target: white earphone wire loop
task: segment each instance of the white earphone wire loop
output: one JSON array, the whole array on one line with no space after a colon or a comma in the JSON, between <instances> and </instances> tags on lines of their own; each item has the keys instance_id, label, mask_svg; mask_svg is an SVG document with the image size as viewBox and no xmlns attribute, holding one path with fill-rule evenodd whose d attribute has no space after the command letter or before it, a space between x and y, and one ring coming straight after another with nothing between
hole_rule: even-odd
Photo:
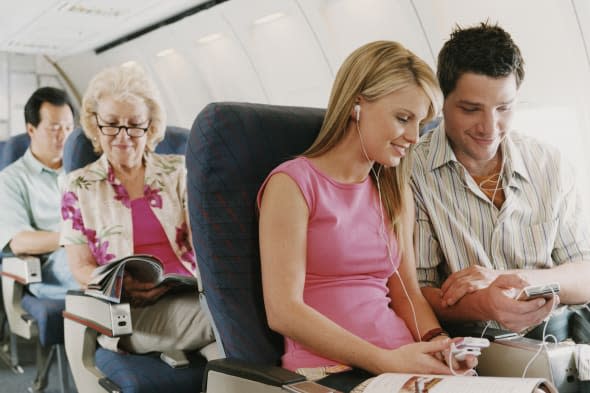
<instances>
[{"instance_id":1,"label":"white earphone wire loop","mask_svg":"<svg viewBox=\"0 0 590 393\"><path fill-rule=\"evenodd\" d=\"M551 312L544 322L542 334L542 341L540 345L539 343L539 348L531 358L525 367L523 371L522 378L525 378L529 368L533 363L534 361L540 354L543 349L547 350L547 340L551 338L556 345L558 343L558 339L554 335L550 334L546 334L546 330L550 319L551 319L552 314L555 309L557 305L556 295L555 290L551 289L553 296L552 301L553 303Z\"/></svg>"},{"instance_id":2,"label":"white earphone wire loop","mask_svg":"<svg viewBox=\"0 0 590 393\"><path fill-rule=\"evenodd\" d=\"M448 358L448 365L449 369L454 376L478 376L478 372L474 369L469 369L465 371L462 373L457 373L454 369L452 361L452 351L449 351Z\"/></svg>"},{"instance_id":3,"label":"white earphone wire loop","mask_svg":"<svg viewBox=\"0 0 590 393\"><path fill-rule=\"evenodd\" d=\"M383 206L380 182L379 181L379 176L383 166L381 164L376 172L373 165L371 165L371 171L375 177L375 181L378 193L379 211L381 220L380 221L380 233L384 240L386 246L389 262L394 269L394 273L398 276L404 294L408 301L412 314L418 340L421 342L421 336L415 308L400 274L399 269L394 267L393 256L389 239L386 232L385 217L383 210ZM365 157L368 162L372 162L365 149L360 128L358 116L357 115L356 128L359 135L361 148ZM359 110L360 112L360 105Z\"/></svg>"},{"instance_id":4,"label":"white earphone wire loop","mask_svg":"<svg viewBox=\"0 0 590 393\"><path fill-rule=\"evenodd\" d=\"M504 148L503 143L508 135L506 132L501 138L499 146L501 150L502 158L500 170L498 174L494 174L489 177L485 179L477 185L481 190L492 190L492 188L488 188L481 186L490 182L493 177L497 176L490 201L493 206L497 192L504 189L504 185L503 184L505 176L504 175L504 171L506 167L510 160L506 153L506 149ZM469 185L465 181L462 176L458 173L460 182L463 187L470 189ZM456 172L458 170L457 165L453 166L453 168Z\"/></svg>"}]
</instances>

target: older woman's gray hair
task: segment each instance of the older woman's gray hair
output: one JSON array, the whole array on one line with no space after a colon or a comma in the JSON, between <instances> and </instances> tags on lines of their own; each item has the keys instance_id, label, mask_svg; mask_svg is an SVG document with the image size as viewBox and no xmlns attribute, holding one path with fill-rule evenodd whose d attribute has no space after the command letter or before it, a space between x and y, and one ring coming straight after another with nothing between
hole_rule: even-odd
<instances>
[{"instance_id":1,"label":"older woman's gray hair","mask_svg":"<svg viewBox=\"0 0 590 393\"><path fill-rule=\"evenodd\" d=\"M149 111L151 122L148 130L146 147L149 151L153 151L155 147L164 137L166 122L166 114L161 99L159 91L147 73L139 65L107 67L92 78L83 98L80 119L85 134L92 142L94 149L98 154L103 152L97 137L99 130L96 123L95 114L100 100L106 97L110 97L116 100L124 101L138 99L145 103Z\"/></svg>"}]
</instances>

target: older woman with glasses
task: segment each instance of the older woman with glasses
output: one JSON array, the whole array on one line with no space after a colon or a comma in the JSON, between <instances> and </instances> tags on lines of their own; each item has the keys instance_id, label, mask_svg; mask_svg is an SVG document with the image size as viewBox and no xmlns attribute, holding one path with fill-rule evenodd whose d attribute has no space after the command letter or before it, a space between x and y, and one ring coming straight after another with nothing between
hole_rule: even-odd
<instances>
[{"instance_id":1,"label":"older woman with glasses","mask_svg":"<svg viewBox=\"0 0 590 393\"><path fill-rule=\"evenodd\" d=\"M191 243L186 208L186 173L183 156L154 154L155 145L164 137L166 117L157 89L140 67L121 67L107 68L92 79L83 99L80 118L85 133L92 141L95 151L103 154L97 161L69 174L62 200L62 227L61 242L65 247L70 267L74 276L83 287L87 286L96 267L133 254L151 254L163 262L164 272L190 276L198 275L195 257ZM173 291L167 285L158 287L138 281L126 273L124 280L124 289L132 308L133 335L117 341L102 336L98 341L105 347L113 350L120 349L136 353L173 350L192 350L201 348L213 341L213 333L204 311L200 306L196 291L183 292Z\"/></svg>"}]
</instances>

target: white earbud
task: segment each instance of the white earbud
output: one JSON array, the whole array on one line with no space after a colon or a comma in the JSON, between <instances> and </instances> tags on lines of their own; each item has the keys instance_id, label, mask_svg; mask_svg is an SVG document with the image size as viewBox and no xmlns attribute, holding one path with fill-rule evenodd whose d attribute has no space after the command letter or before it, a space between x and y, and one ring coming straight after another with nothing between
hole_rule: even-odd
<instances>
[{"instance_id":1,"label":"white earbud","mask_svg":"<svg viewBox=\"0 0 590 393\"><path fill-rule=\"evenodd\" d=\"M356 114L356 121L359 122L360 118L360 111L361 109L360 104L356 104L354 107L354 110Z\"/></svg>"}]
</instances>

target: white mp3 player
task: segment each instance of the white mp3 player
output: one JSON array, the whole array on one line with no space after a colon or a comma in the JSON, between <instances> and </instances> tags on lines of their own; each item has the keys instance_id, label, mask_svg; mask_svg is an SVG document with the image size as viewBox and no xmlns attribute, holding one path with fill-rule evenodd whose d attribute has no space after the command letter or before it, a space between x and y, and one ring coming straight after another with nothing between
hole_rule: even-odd
<instances>
[{"instance_id":1,"label":"white mp3 player","mask_svg":"<svg viewBox=\"0 0 590 393\"><path fill-rule=\"evenodd\" d=\"M479 356L481 353L481 349L489 347L490 343L488 339L484 338L465 337L460 341L451 343L451 352L454 357L458 360L463 361L467 355Z\"/></svg>"}]
</instances>

